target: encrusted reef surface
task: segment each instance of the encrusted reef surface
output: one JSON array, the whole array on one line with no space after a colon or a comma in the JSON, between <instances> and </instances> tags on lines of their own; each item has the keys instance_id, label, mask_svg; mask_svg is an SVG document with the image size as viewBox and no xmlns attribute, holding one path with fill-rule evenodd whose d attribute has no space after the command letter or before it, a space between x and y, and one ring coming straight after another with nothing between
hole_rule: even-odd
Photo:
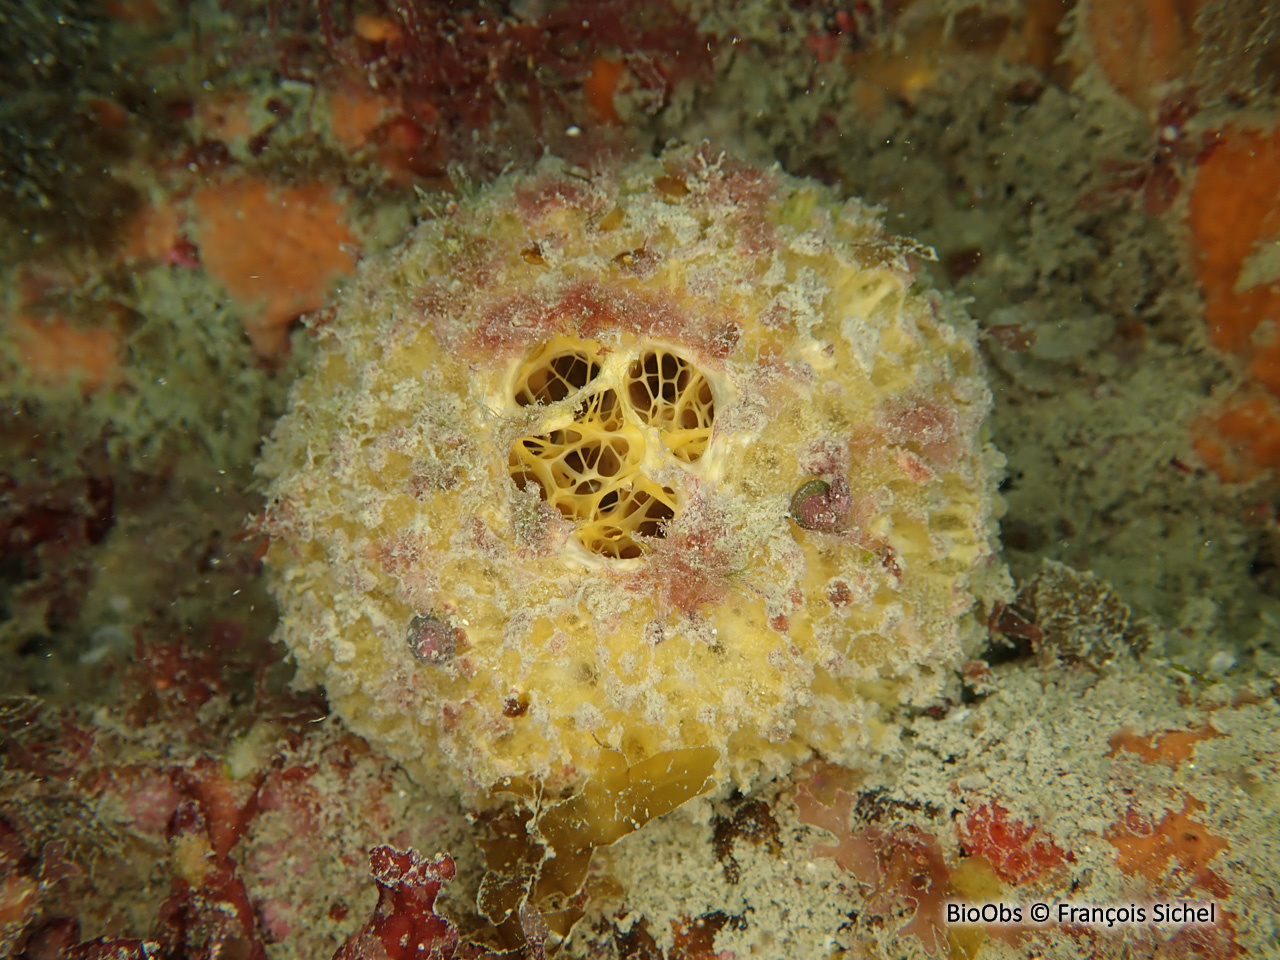
<instances>
[{"instance_id":1,"label":"encrusted reef surface","mask_svg":"<svg viewBox=\"0 0 1280 960\"><path fill-rule=\"evenodd\" d=\"M705 145L633 164L586 171L549 159L455 204L383 261L373 261L314 332L320 349L266 448L268 561L281 613L280 637L348 724L425 781L446 777L473 803L504 780L535 781L554 796L594 776L606 754L632 765L665 754L744 790L813 753L849 762L882 735L881 706L932 703L981 636L975 601L1006 599L993 548L996 457L982 429L990 401L970 321L916 279L910 242L892 240L859 201L838 202L826 187L746 165Z\"/></svg>"},{"instance_id":2,"label":"encrusted reef surface","mask_svg":"<svg viewBox=\"0 0 1280 960\"><path fill-rule=\"evenodd\" d=\"M0 955L39 960L562 957L630 960L1280 957L1280 476L1280 131L1280 16L1266 0L547 0L540 2L401 0L0 0L5 93L0 112L0 711Z\"/></svg>"}]
</instances>

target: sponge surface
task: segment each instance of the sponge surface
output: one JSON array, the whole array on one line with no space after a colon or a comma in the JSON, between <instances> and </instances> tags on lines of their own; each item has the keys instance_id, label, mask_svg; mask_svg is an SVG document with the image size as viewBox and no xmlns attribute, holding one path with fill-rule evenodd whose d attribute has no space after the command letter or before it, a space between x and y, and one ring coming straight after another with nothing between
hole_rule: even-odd
<instances>
[{"instance_id":1,"label":"sponge surface","mask_svg":"<svg viewBox=\"0 0 1280 960\"><path fill-rule=\"evenodd\" d=\"M278 636L348 724L421 777L446 781L474 803L519 780L553 792L577 789L598 773L674 752L714 749L716 782L745 787L815 752L845 763L891 734L890 708L934 699L980 631L974 605L1007 589L994 553L993 486L1001 461L982 436L990 400L969 320L914 274L915 244L886 236L872 211L819 185L740 163L703 147L590 172L552 160L489 186L421 226L393 257L369 264L336 309L312 326L321 346L315 368L298 382L259 467L269 481L268 560L282 614Z\"/></svg>"}]
</instances>

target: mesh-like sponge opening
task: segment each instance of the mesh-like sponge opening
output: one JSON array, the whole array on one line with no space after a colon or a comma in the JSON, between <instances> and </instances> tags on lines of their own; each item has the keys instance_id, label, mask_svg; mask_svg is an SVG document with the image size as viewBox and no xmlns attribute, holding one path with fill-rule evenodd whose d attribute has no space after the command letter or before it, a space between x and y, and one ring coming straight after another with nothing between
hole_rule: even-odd
<instances>
[{"instance_id":1,"label":"mesh-like sponge opening","mask_svg":"<svg viewBox=\"0 0 1280 960\"><path fill-rule=\"evenodd\" d=\"M590 345L560 336L538 347L526 362L516 386L515 400L521 407L536 404L547 405L560 401L586 386L599 375L600 366Z\"/></svg>"},{"instance_id":2,"label":"mesh-like sponge opening","mask_svg":"<svg viewBox=\"0 0 1280 960\"><path fill-rule=\"evenodd\" d=\"M543 499L577 526L576 536L585 548L599 555L619 559L639 558L646 551L645 540L665 536L665 524L677 514L675 492L652 481L640 470L645 456L645 424L659 431L672 456L691 465L705 453L713 428L714 402L710 382L690 361L666 349L647 348L629 365L618 390L609 385L616 373L601 379L600 346L593 342L558 336L534 349L517 372L512 397L518 406L549 405L564 401L573 408L573 425L519 438L511 449L508 467L511 477L522 490L535 483Z\"/></svg>"},{"instance_id":3,"label":"mesh-like sponge opening","mask_svg":"<svg viewBox=\"0 0 1280 960\"><path fill-rule=\"evenodd\" d=\"M521 490L535 483L543 499L576 525L578 542L595 554L616 559L633 559L645 554L645 540L665 536L665 524L676 516L676 493L646 477L641 470L646 450L644 423L662 430L675 457L691 463L705 451L713 408L707 380L688 362L668 352L650 350L631 365L641 373L627 378L627 395L599 380L601 369L599 344L558 336L534 349L518 370L511 397L518 406L549 405L564 401L573 408L573 425L519 438L510 450L508 471ZM646 364L656 372L651 392L647 392ZM629 410L628 396L641 397L641 405Z\"/></svg>"},{"instance_id":4,"label":"mesh-like sponge opening","mask_svg":"<svg viewBox=\"0 0 1280 960\"><path fill-rule=\"evenodd\" d=\"M707 378L688 361L677 355L661 349L649 349L632 363L627 373L625 390L628 401L642 421L656 427L662 432L665 443L675 457L687 463L694 463L704 454L711 437L715 411L712 390Z\"/></svg>"},{"instance_id":5,"label":"mesh-like sponge opening","mask_svg":"<svg viewBox=\"0 0 1280 960\"><path fill-rule=\"evenodd\" d=\"M509 465L512 478L522 490L531 482L538 484L542 497L566 518L578 522L577 538L586 548L598 554L619 559L641 557L645 548L639 539L664 536L664 523L675 516L675 496L672 490L658 486L640 473L639 464L643 457L643 437L637 428L620 423L611 429L604 420L580 418L571 428L554 430L545 435L522 437L513 447Z\"/></svg>"}]
</instances>

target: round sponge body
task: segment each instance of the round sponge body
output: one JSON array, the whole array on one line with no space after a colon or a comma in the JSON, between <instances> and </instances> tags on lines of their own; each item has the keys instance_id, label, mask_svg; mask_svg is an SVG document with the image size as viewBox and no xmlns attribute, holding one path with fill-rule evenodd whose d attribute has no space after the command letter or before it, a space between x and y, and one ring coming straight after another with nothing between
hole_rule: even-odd
<instances>
[{"instance_id":1,"label":"round sponge body","mask_svg":"<svg viewBox=\"0 0 1280 960\"><path fill-rule=\"evenodd\" d=\"M848 763L886 736L890 707L936 698L979 633L975 605L1005 590L1005 574L994 558L993 481L1001 463L982 432L990 401L969 320L913 274L912 258L928 251L884 234L874 212L817 184L740 163L703 146L589 172L550 158L449 205L385 260L370 262L337 307L311 324L319 349L313 368L298 381L260 464L269 484L267 557L281 614L278 636L293 651L303 682L319 682L346 723L421 779L444 780L473 804L518 781L555 793L575 789L600 771L664 756L714 758L713 781L744 787L814 753Z\"/></svg>"}]
</instances>

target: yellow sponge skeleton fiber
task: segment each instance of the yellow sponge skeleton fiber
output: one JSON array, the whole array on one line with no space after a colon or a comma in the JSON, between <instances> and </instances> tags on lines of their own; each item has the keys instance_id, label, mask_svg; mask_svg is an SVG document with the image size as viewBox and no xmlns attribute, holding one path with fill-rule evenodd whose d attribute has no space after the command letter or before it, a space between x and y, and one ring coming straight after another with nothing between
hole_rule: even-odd
<instances>
[{"instance_id":1,"label":"yellow sponge skeleton fiber","mask_svg":"<svg viewBox=\"0 0 1280 960\"><path fill-rule=\"evenodd\" d=\"M886 235L872 210L814 183L745 164L703 146L586 172L549 157L530 170L508 175L421 224L398 251L369 263L335 309L313 324L319 354L297 385L259 465L269 485L267 558L280 611L279 635L298 664L300 681L320 683L343 721L420 778L445 782L472 804L524 783L557 796L655 757L705 757L712 783L746 788L815 753L849 763L892 733L891 708L935 699L980 635L975 605L1004 591L1006 576L994 556L993 486L1001 463L983 431L990 400L970 321L913 271L922 247Z\"/></svg>"}]
</instances>

